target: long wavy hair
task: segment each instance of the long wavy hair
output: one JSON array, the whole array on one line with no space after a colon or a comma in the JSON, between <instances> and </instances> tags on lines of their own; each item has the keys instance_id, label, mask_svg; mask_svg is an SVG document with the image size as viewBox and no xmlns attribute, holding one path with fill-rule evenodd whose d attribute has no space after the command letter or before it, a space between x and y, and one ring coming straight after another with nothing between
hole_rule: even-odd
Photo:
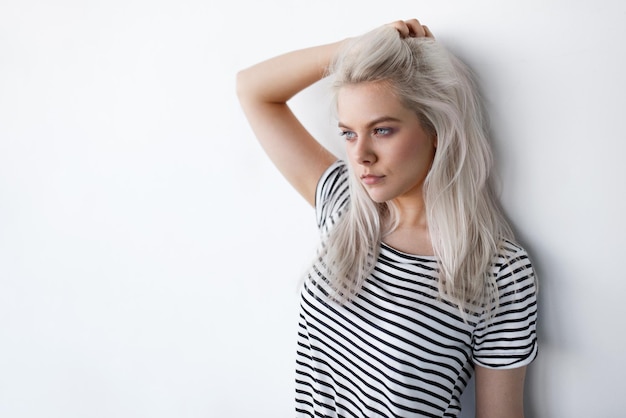
<instances>
[{"instance_id":1,"label":"long wavy hair","mask_svg":"<svg viewBox=\"0 0 626 418\"><path fill-rule=\"evenodd\" d=\"M470 70L433 38L401 38L392 27L383 27L352 40L336 57L329 71L334 78L335 95L343 86L360 83L385 82L391 87L406 107L415 111L426 130L437 137L437 148L431 168L425 180L423 190L429 231L439 270L439 296L456 304L462 311L469 306L497 303L497 287L490 268L504 240L514 240L512 231L499 208L490 188L490 173L492 166L492 155L489 144L487 123L478 90ZM350 202L347 210L322 242L320 257L337 300L344 302L353 298L374 268L382 239L398 226L398 214L393 202L379 203L372 201L356 176L349 167Z\"/></svg>"}]
</instances>

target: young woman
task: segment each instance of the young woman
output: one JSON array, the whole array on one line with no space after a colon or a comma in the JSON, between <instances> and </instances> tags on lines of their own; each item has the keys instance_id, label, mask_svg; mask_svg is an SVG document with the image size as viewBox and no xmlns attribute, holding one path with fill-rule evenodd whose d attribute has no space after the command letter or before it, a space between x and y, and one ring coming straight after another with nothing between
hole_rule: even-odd
<instances>
[{"instance_id":1,"label":"young woman","mask_svg":"<svg viewBox=\"0 0 626 418\"><path fill-rule=\"evenodd\" d=\"M517 244L488 187L491 159L486 126L476 89L465 66L436 42L428 28L413 20L395 22L357 38L288 53L239 72L237 82L239 99L253 130L270 158L301 195L315 208L322 239L317 259L313 262L302 289L296 372L296 416L353 417L457 417L461 411L460 397L473 373L476 379L476 417L523 417L523 393L525 369L537 354L535 326L537 312L535 278L526 252ZM327 75L334 77L338 125L345 142L347 161L340 161L311 137L290 110L286 102L301 90Z\"/></svg>"}]
</instances>

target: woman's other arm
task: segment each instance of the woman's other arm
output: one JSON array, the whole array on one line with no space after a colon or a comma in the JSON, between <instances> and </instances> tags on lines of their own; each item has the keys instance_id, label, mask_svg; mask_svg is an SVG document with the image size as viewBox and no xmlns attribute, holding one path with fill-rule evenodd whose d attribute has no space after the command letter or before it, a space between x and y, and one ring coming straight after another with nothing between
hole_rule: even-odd
<instances>
[{"instance_id":1,"label":"woman's other arm","mask_svg":"<svg viewBox=\"0 0 626 418\"><path fill-rule=\"evenodd\" d=\"M491 369L479 366L475 366L476 390L476 418L524 418L523 403L523 395L526 367L502 370Z\"/></svg>"}]
</instances>

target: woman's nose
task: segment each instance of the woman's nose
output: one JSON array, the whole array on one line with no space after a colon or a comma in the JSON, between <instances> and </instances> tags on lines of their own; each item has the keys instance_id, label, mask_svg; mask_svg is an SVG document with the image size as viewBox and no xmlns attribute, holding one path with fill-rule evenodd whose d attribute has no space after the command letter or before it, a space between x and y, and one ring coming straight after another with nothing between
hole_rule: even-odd
<instances>
[{"instance_id":1,"label":"woman's nose","mask_svg":"<svg viewBox=\"0 0 626 418\"><path fill-rule=\"evenodd\" d=\"M366 137L359 137L354 145L354 157L356 162L362 165L370 165L376 161L376 156L372 148L370 139Z\"/></svg>"}]
</instances>

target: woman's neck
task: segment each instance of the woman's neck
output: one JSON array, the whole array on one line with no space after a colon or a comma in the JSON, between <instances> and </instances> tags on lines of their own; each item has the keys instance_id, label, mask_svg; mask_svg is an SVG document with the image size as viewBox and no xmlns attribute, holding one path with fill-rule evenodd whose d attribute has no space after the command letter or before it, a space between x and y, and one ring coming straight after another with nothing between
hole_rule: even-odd
<instances>
[{"instance_id":1,"label":"woman's neck","mask_svg":"<svg viewBox=\"0 0 626 418\"><path fill-rule=\"evenodd\" d=\"M416 228L427 228L428 226L426 210L425 204L423 198L405 198L401 199L399 198L392 201L396 209L398 224L398 228L407 228L411 229Z\"/></svg>"},{"instance_id":2,"label":"woman's neck","mask_svg":"<svg viewBox=\"0 0 626 418\"><path fill-rule=\"evenodd\" d=\"M427 255L429 256L434 254L428 226L425 206L423 200L413 199L409 200L402 200L396 199L394 204L397 211L398 219L397 227L382 239L388 245L400 251L417 255Z\"/></svg>"}]
</instances>

